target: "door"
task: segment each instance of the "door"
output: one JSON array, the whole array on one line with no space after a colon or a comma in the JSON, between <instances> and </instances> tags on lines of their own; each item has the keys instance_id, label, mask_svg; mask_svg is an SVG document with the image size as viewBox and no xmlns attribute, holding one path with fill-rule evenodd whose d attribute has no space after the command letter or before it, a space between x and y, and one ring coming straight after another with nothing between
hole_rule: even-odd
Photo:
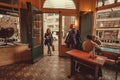
<instances>
[{"instance_id":1,"label":"door","mask_svg":"<svg viewBox=\"0 0 120 80\"><path fill-rule=\"evenodd\" d=\"M77 25L75 24L76 16L72 15L74 16L68 16L64 15L66 16L63 15L61 18L61 22L62 26L61 24L62 27L60 29L61 33L60 31L60 52L59 56L66 56L65 52L71 49L69 48L67 48L65 42L65 40L70 29L70 25L73 24Z\"/></svg>"},{"instance_id":2,"label":"door","mask_svg":"<svg viewBox=\"0 0 120 80\"><path fill-rule=\"evenodd\" d=\"M41 12L36 8L29 3L27 3L28 11L28 22L29 20L28 24L29 28L28 29L29 33L28 31L29 37L29 46L31 49L32 57L32 61L33 63L39 60L43 55L43 35L42 37L43 32L41 31L43 31L43 27L42 23L43 17L42 19L43 15L42 17L42 12Z\"/></svg>"},{"instance_id":3,"label":"door","mask_svg":"<svg viewBox=\"0 0 120 80\"><path fill-rule=\"evenodd\" d=\"M33 15L33 22L32 26L33 24L32 29L32 33L33 31L32 36L32 56L33 62L37 61L39 58L43 56L43 44L42 31L43 31L42 28L42 13L38 12L35 12L34 10Z\"/></svg>"}]
</instances>

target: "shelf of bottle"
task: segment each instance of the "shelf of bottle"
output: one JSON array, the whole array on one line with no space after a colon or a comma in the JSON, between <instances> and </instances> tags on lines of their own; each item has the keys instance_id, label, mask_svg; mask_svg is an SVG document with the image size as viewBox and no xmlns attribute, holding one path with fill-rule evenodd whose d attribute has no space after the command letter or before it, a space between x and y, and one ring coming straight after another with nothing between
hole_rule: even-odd
<instances>
[{"instance_id":1,"label":"shelf of bottle","mask_svg":"<svg viewBox=\"0 0 120 80\"><path fill-rule=\"evenodd\" d=\"M96 21L115 21L120 20L120 16L119 18L105 18L101 19L103 18L99 19L96 19Z\"/></svg>"},{"instance_id":2,"label":"shelf of bottle","mask_svg":"<svg viewBox=\"0 0 120 80\"><path fill-rule=\"evenodd\" d=\"M120 27L98 27L95 29L120 29Z\"/></svg>"},{"instance_id":3,"label":"shelf of bottle","mask_svg":"<svg viewBox=\"0 0 120 80\"><path fill-rule=\"evenodd\" d=\"M105 43L104 41L103 46L107 47L116 48L120 48L120 44L114 43Z\"/></svg>"},{"instance_id":4,"label":"shelf of bottle","mask_svg":"<svg viewBox=\"0 0 120 80\"><path fill-rule=\"evenodd\" d=\"M96 30L119 30L120 32L120 27L100 27L102 28L98 27L100 28L96 28Z\"/></svg>"}]
</instances>

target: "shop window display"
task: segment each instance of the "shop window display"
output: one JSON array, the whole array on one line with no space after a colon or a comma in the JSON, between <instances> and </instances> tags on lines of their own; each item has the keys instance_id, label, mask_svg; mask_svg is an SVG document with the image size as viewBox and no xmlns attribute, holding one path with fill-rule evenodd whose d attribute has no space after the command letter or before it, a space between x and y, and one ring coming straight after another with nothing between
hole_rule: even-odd
<instances>
[{"instance_id":1,"label":"shop window display","mask_svg":"<svg viewBox=\"0 0 120 80\"><path fill-rule=\"evenodd\" d=\"M3 42L5 42L5 39L4 38L5 38L5 34L4 34L5 32L4 31L6 31L6 30L9 31L6 33L6 36L8 32L9 32L8 36L6 38L7 38L7 42L20 42L20 26L19 26L19 17L18 16L12 16L12 15L4 15L4 14L0 14L0 31L1 31L1 35L0 35L0 43L2 44ZM10 32L10 29L12 32ZM3 31L3 32L2 32ZM13 34L12 33L13 33ZM3 35L2 35L3 34ZM10 34L11 34L11 35Z\"/></svg>"}]
</instances>

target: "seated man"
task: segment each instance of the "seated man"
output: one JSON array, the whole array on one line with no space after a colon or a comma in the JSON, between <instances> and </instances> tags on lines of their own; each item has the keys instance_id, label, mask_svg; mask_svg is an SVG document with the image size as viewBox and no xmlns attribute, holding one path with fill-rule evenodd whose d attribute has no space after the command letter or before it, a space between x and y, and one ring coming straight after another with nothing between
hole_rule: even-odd
<instances>
[{"instance_id":1,"label":"seated man","mask_svg":"<svg viewBox=\"0 0 120 80\"><path fill-rule=\"evenodd\" d=\"M82 46L84 51L89 52L89 53L93 51L94 48L100 48L99 45L94 42L93 42L92 38L93 40L93 36L91 35L87 35L86 38L86 40L84 41ZM90 70L90 71L89 70L88 68L84 66L80 66L81 69L79 70L84 70L84 71L92 73L90 74L94 74L94 71ZM102 71L100 67L99 69L98 76L101 77L102 75Z\"/></svg>"},{"instance_id":2,"label":"seated man","mask_svg":"<svg viewBox=\"0 0 120 80\"><path fill-rule=\"evenodd\" d=\"M93 35L93 43L94 41L97 45L102 46L102 43L98 37ZM101 49L99 48L95 48L95 50L96 54L101 55L102 55Z\"/></svg>"},{"instance_id":3,"label":"seated man","mask_svg":"<svg viewBox=\"0 0 120 80\"><path fill-rule=\"evenodd\" d=\"M89 52L90 52L94 49L92 48L99 48L100 49L99 45L98 45L94 42L93 41L93 36L91 35L87 35L86 38L86 40L84 41L82 46L84 51Z\"/></svg>"},{"instance_id":4,"label":"seated man","mask_svg":"<svg viewBox=\"0 0 120 80\"><path fill-rule=\"evenodd\" d=\"M99 45L102 45L102 43L99 38L98 36L93 35L93 42L94 42Z\"/></svg>"}]
</instances>

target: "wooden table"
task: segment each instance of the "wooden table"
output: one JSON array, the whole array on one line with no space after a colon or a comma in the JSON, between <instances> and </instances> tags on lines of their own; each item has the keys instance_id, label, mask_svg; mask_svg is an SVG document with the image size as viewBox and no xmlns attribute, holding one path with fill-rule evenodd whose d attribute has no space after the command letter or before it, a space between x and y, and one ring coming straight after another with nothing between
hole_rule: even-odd
<instances>
[{"instance_id":1,"label":"wooden table","mask_svg":"<svg viewBox=\"0 0 120 80\"><path fill-rule=\"evenodd\" d=\"M70 57L71 59L71 69L70 76L73 76L75 73L75 61L78 61L80 64L90 68L94 69L95 73L94 71L95 75L94 73L94 79L97 80L98 78L98 72L99 68L103 66L107 58L102 56L97 56L97 58L92 59L91 57L90 59L90 54L89 53L74 49L66 52Z\"/></svg>"}]
</instances>

